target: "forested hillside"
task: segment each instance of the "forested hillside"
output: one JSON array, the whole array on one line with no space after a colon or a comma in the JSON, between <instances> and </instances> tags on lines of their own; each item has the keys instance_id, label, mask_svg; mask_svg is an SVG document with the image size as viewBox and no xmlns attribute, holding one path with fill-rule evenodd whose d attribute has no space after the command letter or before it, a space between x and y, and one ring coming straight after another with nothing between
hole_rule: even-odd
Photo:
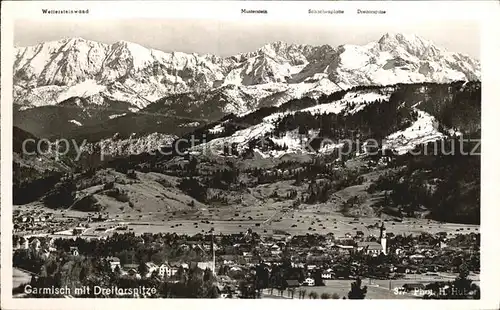
<instances>
[{"instance_id":1,"label":"forested hillside","mask_svg":"<svg viewBox=\"0 0 500 310\"><path fill-rule=\"evenodd\" d=\"M193 199L185 208L195 208L198 203L215 206L250 204L259 201L264 205L270 201L281 201L290 208L304 208L319 205L348 214L372 216L425 217L448 222L479 223L480 210L480 156L471 154L481 152L469 139L480 139L481 86L479 82L456 82L449 84L429 83L358 87L315 98L294 99L279 106L261 108L254 112L239 116L230 114L211 124L202 124L197 128L184 134L160 152L121 158L90 167L83 162L75 163L75 176L62 182L62 187L76 192L85 190L84 184L96 184L91 176L97 172L113 171L131 179L132 192L143 190L141 184L151 177L160 175L170 178L169 185L163 189L169 193L171 185ZM52 177L35 181L50 185L38 187L47 189L55 183ZM17 172L15 185L29 186ZM377 146L366 146L368 139L378 142ZM345 140L354 142L355 146L347 148ZM35 200L47 193L40 194L28 196ZM325 139L333 141L333 145L324 146ZM302 148L306 140L312 149ZM267 188L265 195L258 189L263 186ZM18 203L26 203L28 199L24 196ZM134 211L142 201L136 201ZM136 171L145 174L138 178ZM194 147L190 141L197 139ZM453 145L456 152L450 154Z\"/></svg>"}]
</instances>

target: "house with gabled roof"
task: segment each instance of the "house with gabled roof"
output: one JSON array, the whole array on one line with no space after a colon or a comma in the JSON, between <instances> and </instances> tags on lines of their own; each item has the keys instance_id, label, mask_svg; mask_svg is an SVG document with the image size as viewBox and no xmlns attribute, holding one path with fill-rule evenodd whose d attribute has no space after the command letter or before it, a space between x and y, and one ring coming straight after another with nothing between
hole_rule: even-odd
<instances>
[{"instance_id":1,"label":"house with gabled roof","mask_svg":"<svg viewBox=\"0 0 500 310\"><path fill-rule=\"evenodd\" d=\"M175 266L171 265L167 262L163 262L158 268L158 272L159 276L163 278L164 277L169 278L174 276L177 272L179 268Z\"/></svg>"},{"instance_id":2,"label":"house with gabled roof","mask_svg":"<svg viewBox=\"0 0 500 310\"><path fill-rule=\"evenodd\" d=\"M146 277L150 277L152 274L154 272L158 270L158 266L153 262L149 262L145 263L147 270Z\"/></svg>"},{"instance_id":3,"label":"house with gabled roof","mask_svg":"<svg viewBox=\"0 0 500 310\"><path fill-rule=\"evenodd\" d=\"M117 266L120 270L121 268L121 266L120 259L116 257L109 257L106 259L110 267L113 272L116 268Z\"/></svg>"},{"instance_id":4,"label":"house with gabled roof","mask_svg":"<svg viewBox=\"0 0 500 310\"><path fill-rule=\"evenodd\" d=\"M368 254L375 256L379 255L379 254L383 253L383 249L382 245L376 242L359 242L357 245L358 252L359 251L363 251Z\"/></svg>"}]
</instances>

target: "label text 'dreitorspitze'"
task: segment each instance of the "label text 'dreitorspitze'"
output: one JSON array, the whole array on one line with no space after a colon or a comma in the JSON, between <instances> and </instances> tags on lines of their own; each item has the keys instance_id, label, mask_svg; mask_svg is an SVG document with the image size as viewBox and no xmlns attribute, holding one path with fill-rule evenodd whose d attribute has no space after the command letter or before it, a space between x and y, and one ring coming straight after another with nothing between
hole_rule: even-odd
<instances>
[{"instance_id":1,"label":"label text 'dreitorspitze'","mask_svg":"<svg viewBox=\"0 0 500 310\"><path fill-rule=\"evenodd\" d=\"M367 10L357 9L357 14L385 14L388 13L384 10Z\"/></svg>"}]
</instances>

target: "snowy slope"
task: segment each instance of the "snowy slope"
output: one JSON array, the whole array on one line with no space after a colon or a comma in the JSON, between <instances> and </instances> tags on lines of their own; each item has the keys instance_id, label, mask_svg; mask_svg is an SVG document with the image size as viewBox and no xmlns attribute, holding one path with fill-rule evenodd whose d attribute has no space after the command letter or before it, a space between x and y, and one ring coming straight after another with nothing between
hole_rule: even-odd
<instances>
[{"instance_id":1,"label":"snowy slope","mask_svg":"<svg viewBox=\"0 0 500 310\"><path fill-rule=\"evenodd\" d=\"M328 103L318 105L308 108L301 110L305 112L309 112L312 114L331 114L329 113L337 114L346 110L350 105L349 113L353 114L360 111L365 107L364 102L373 102L378 100L383 101L389 99L393 88L386 88L382 91L374 92L347 92L341 100L335 101Z\"/></svg>"},{"instance_id":2,"label":"snowy slope","mask_svg":"<svg viewBox=\"0 0 500 310\"><path fill-rule=\"evenodd\" d=\"M210 151L211 153L222 154L224 145L230 145L236 142L239 153L247 149L249 142L254 139L260 139L273 132L276 123L285 116L300 112L308 112L312 114L338 114L342 112L355 113L361 110L364 106L364 102L375 102L379 100L388 100L394 88L387 87L376 91L369 91L347 92L341 100L334 101L299 110L273 113L263 118L261 123L236 132L228 137L217 138L193 148L193 151L198 152ZM266 152L260 152L262 156L271 157L278 157L287 153L306 153L311 151L307 147L306 143L308 139L298 134L298 130L287 131L282 137L271 136L271 140L278 145L287 147L286 151L278 151L274 150ZM208 131L212 134L223 133L226 121L215 126ZM319 152L326 153L330 152L335 148L342 145L325 145ZM308 135L310 139L318 133L311 129Z\"/></svg>"},{"instance_id":3,"label":"snowy slope","mask_svg":"<svg viewBox=\"0 0 500 310\"><path fill-rule=\"evenodd\" d=\"M438 131L438 123L433 116L423 111L414 108L418 113L418 119L409 127L404 130L396 132L388 136L383 142L383 149L391 149L395 151L399 154L403 154L408 152L413 149L416 145L430 142L442 139L445 135Z\"/></svg>"},{"instance_id":4,"label":"snowy slope","mask_svg":"<svg viewBox=\"0 0 500 310\"><path fill-rule=\"evenodd\" d=\"M238 152L241 153L248 149L251 140L257 140L255 151L263 158L280 157L285 154L296 153L310 154L316 152L309 148L306 141L310 141L319 133L319 129L309 129L308 135L301 135L297 128L276 134L275 130L278 123L286 116L301 112L307 112L313 114L356 114L363 110L367 105L380 104L385 104L396 90L393 86L370 89L356 90L346 92L341 99L301 109L273 113L263 118L261 122L227 136L214 139L204 144L196 146L192 151L201 152L206 152L210 154L222 154L225 145L236 143ZM460 135L460 131L448 130L444 132L439 131L439 124L435 117L417 108L420 102L413 105L411 109L417 113L416 119L405 129L392 133L385 138L382 145L382 149L390 149L399 154L407 153L418 145L434 141L441 140L447 136ZM343 145L334 141L325 141L329 144L322 144L317 152L323 154L330 153ZM231 121L225 121L208 130L212 134L219 134L224 135L226 124ZM280 148L276 149L263 147L267 138Z\"/></svg>"}]
</instances>

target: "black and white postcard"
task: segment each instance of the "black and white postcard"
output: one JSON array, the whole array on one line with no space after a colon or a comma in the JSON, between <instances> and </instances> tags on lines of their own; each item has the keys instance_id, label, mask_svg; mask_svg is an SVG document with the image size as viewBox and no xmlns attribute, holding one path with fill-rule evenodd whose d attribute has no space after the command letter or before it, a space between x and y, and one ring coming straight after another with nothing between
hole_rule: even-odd
<instances>
[{"instance_id":1,"label":"black and white postcard","mask_svg":"<svg viewBox=\"0 0 500 310\"><path fill-rule=\"evenodd\" d=\"M498 37L494 37L495 2L430 3L344 2L83 2L2 3L2 149L2 306L8 309L143 307L154 300L156 307L209 307L210 302L195 299L233 299L212 307L256 307L240 299L260 299L279 308L284 299L310 303L318 307L355 307L351 300L394 302L397 307L437 307L443 299L456 309L492 309L499 305L496 263L498 227L498 169L494 141L497 82ZM387 309L391 304L372 304Z\"/></svg>"}]
</instances>

